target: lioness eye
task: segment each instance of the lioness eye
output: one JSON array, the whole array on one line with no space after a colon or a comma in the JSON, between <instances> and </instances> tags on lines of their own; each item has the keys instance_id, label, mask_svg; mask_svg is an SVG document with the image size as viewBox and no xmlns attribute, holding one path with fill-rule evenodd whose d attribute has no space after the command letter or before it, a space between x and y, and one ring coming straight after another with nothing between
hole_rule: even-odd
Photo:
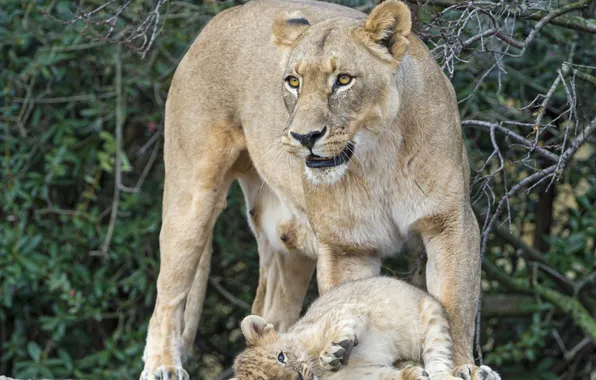
<instances>
[{"instance_id":1,"label":"lioness eye","mask_svg":"<svg viewBox=\"0 0 596 380\"><path fill-rule=\"evenodd\" d=\"M288 76L286 79L286 81L290 87L294 88L298 88L300 84L300 82L298 78L294 76Z\"/></svg>"},{"instance_id":2,"label":"lioness eye","mask_svg":"<svg viewBox=\"0 0 596 380\"><path fill-rule=\"evenodd\" d=\"M286 362L286 357L284 353L282 352L279 353L277 358L279 362L285 364Z\"/></svg>"},{"instance_id":3,"label":"lioness eye","mask_svg":"<svg viewBox=\"0 0 596 380\"><path fill-rule=\"evenodd\" d=\"M353 78L353 77L347 74L339 74L337 78L337 84L343 86L350 84Z\"/></svg>"}]
</instances>

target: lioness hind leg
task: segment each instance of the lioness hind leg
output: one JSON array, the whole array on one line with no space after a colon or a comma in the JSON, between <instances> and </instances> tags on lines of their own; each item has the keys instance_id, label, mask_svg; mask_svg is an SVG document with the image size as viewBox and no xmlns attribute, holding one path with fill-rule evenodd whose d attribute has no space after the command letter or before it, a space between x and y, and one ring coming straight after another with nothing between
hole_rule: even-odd
<instances>
[{"instance_id":1,"label":"lioness hind leg","mask_svg":"<svg viewBox=\"0 0 596 380\"><path fill-rule=\"evenodd\" d=\"M184 325L184 307L194 282L195 286L191 296L197 298L188 302L189 306L197 311L204 295L204 283L208 274L209 257L202 257L206 252L209 256L210 250L206 248L210 244L213 227L217 218L224 207L228 188L233 180L230 169L244 148L244 140L241 130L232 125L212 123L202 124L201 120L178 110L174 119L167 109L165 137L165 154L166 172L163 201L163 218L160 236L161 261L157 285L157 296L156 305L150 322L144 356L145 366L142 378L158 378L164 372L181 379L189 377L182 368L181 348ZM197 315L187 317L186 346L196 331ZM198 264L203 262L196 279ZM186 116L193 120L182 120Z\"/></svg>"},{"instance_id":2,"label":"lioness hind leg","mask_svg":"<svg viewBox=\"0 0 596 380\"><path fill-rule=\"evenodd\" d=\"M263 310L263 318L273 324L280 331L284 331L294 324L299 317L301 312L304 298L314 271L315 265L314 260L294 252L287 254L274 252L272 263L268 268L259 268L266 271L267 280L265 292L265 304Z\"/></svg>"},{"instance_id":3,"label":"lioness hind leg","mask_svg":"<svg viewBox=\"0 0 596 380\"><path fill-rule=\"evenodd\" d=\"M258 243L259 263L259 282L252 308L252 314L259 315L275 326L278 331L284 331L298 319L302 308L302 303L314 271L315 261L303 254L303 246L305 237L297 233L299 229L291 212L281 202L276 195L254 170L247 170L239 178L239 182L243 191L248 212L247 218Z\"/></svg>"},{"instance_id":4,"label":"lioness hind leg","mask_svg":"<svg viewBox=\"0 0 596 380\"><path fill-rule=\"evenodd\" d=\"M184 310L184 329L182 335L182 349L183 359L186 359L192 351L193 346L202 312L209 274L212 254L212 236L206 244L205 249L201 256L193 282L187 298Z\"/></svg>"}]
</instances>

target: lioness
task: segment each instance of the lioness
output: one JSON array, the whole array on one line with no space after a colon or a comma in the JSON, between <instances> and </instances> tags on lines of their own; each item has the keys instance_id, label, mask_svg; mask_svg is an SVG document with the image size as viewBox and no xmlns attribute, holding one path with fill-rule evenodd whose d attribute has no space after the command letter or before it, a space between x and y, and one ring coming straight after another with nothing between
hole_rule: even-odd
<instances>
[{"instance_id":1,"label":"lioness","mask_svg":"<svg viewBox=\"0 0 596 380\"><path fill-rule=\"evenodd\" d=\"M226 193L236 178L244 191L249 221L258 241L260 260L259 284L252 311L284 331L299 317L302 301L316 263L319 291L324 292L346 281L378 275L382 259L399 250L405 241L423 241L427 256L426 289L443 304L451 321L455 364L471 374L473 370L472 344L480 281L479 230L469 202L469 171L454 90L423 43L410 33L411 21L407 6L395 0L379 4L369 16L347 7L315 1L259 0L220 13L209 22L180 63L169 90L165 118L165 186L163 200L163 222L160 237L161 258L156 305L150 323L144 356L145 368L141 378L189 378L182 368L182 353L190 351L196 332L208 278L213 227L226 202Z\"/></svg>"},{"instance_id":2,"label":"lioness","mask_svg":"<svg viewBox=\"0 0 596 380\"><path fill-rule=\"evenodd\" d=\"M325 293L313 303L305 315L285 333L276 332L274 326L258 316L248 316L242 322L241 327L248 346L234 361L235 380L392 380L457 380L450 375L452 368L452 345L447 318L439 302L421 290L398 280L385 277L374 277L345 283ZM399 360L411 360L424 363L424 368L418 367L394 368L393 363Z\"/></svg>"}]
</instances>

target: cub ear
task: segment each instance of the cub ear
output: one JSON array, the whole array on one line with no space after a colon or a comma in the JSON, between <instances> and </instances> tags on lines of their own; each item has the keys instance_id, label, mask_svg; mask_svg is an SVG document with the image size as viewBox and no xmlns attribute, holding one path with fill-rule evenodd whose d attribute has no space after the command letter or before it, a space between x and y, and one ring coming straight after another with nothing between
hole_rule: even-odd
<instances>
[{"instance_id":1,"label":"cub ear","mask_svg":"<svg viewBox=\"0 0 596 380\"><path fill-rule=\"evenodd\" d=\"M363 26L356 31L357 35L361 38L367 47L382 57L387 55L387 51L390 53L392 58L399 64L407 48L408 44L407 36L410 36L412 24L410 11L406 4L397 0L387 0L374 8Z\"/></svg>"},{"instance_id":2,"label":"cub ear","mask_svg":"<svg viewBox=\"0 0 596 380\"><path fill-rule=\"evenodd\" d=\"M272 26L272 41L276 46L283 47L292 47L298 38L310 25L308 21L302 13L298 11L292 12L284 12L278 15L275 19Z\"/></svg>"},{"instance_id":3,"label":"cub ear","mask_svg":"<svg viewBox=\"0 0 596 380\"><path fill-rule=\"evenodd\" d=\"M262 318L255 315L251 315L244 318L244 319L241 323L241 329L244 335L249 346L253 346L257 344L264 338L270 336L276 336L276 332L274 326Z\"/></svg>"}]
</instances>

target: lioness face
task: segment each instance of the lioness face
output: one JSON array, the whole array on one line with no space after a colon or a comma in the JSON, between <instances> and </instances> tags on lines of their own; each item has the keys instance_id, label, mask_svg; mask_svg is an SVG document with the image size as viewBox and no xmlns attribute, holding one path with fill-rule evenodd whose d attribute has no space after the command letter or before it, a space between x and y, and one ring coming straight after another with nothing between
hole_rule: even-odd
<instances>
[{"instance_id":1,"label":"lioness face","mask_svg":"<svg viewBox=\"0 0 596 380\"><path fill-rule=\"evenodd\" d=\"M399 106L399 100L395 75L398 62L406 48L400 49L398 58L394 53L395 47L399 44L395 35L400 15L396 10L388 9L382 12L375 10L367 20L339 18L322 21L311 26L307 20L299 15L290 15L277 19L273 27L274 41L287 51L287 63L284 76L281 80L284 104L289 114L288 121L281 139L287 151L304 161L306 178L316 184L323 183L332 184L340 180L350 168L349 163L352 159L363 161L365 152L375 148L374 141L379 134L393 119ZM390 5L402 4L391 0Z\"/></svg>"}]
</instances>

